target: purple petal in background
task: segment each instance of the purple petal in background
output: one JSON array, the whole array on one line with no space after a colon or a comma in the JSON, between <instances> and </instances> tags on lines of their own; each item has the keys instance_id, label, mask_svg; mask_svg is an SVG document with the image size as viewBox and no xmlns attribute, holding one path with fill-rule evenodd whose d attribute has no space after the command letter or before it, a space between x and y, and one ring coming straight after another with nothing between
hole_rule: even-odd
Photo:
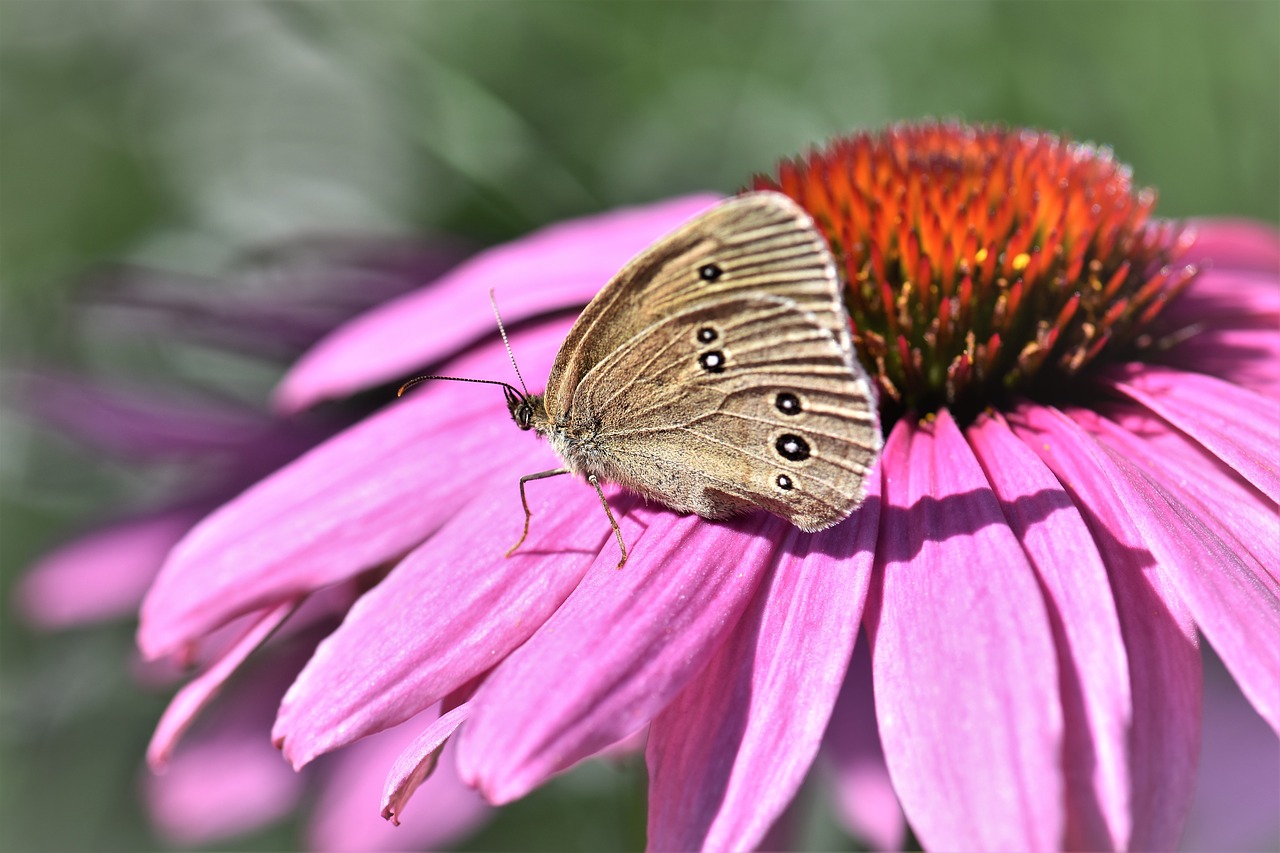
<instances>
[{"instance_id":1,"label":"purple petal in background","mask_svg":"<svg viewBox=\"0 0 1280 853\"><path fill-rule=\"evenodd\" d=\"M290 359L355 314L430 282L466 257L461 247L440 240L425 242L403 238L365 237L332 234L307 236L263 246L243 256L229 273L215 280L130 266L113 267L91 274L80 289L79 298L100 310L93 318L96 326L102 326L101 308L127 313L123 318L131 334L154 331L183 343L198 341L220 348Z\"/></svg>"},{"instance_id":2,"label":"purple petal in background","mask_svg":"<svg viewBox=\"0 0 1280 853\"><path fill-rule=\"evenodd\" d=\"M615 555L606 547L573 594L533 637L498 667L473 698L474 713L461 737L461 776L495 803L505 803L526 793L553 774L633 733L653 718L709 660L720 641L740 619L767 568L785 524L775 517L756 514L716 525L697 517L641 508L628 514L627 522L641 517L648 525L641 537L623 527L632 555L625 567L617 571Z\"/></svg>"},{"instance_id":3,"label":"purple petal in background","mask_svg":"<svg viewBox=\"0 0 1280 853\"><path fill-rule=\"evenodd\" d=\"M132 615L168 553L200 515L189 510L177 510L119 523L85 535L45 556L20 579L14 592L17 609L29 621L45 629L60 629Z\"/></svg>"},{"instance_id":4,"label":"purple petal in background","mask_svg":"<svg viewBox=\"0 0 1280 853\"><path fill-rule=\"evenodd\" d=\"M267 415L231 402L180 396L176 392L160 393L44 372L25 376L20 392L22 408L37 419L80 442L110 454L144 460L188 457L202 454L239 452L269 434L273 424Z\"/></svg>"},{"instance_id":5,"label":"purple petal in background","mask_svg":"<svg viewBox=\"0 0 1280 853\"><path fill-rule=\"evenodd\" d=\"M1067 849L1127 849L1130 831L1129 804L1128 740L1132 711L1124 644L1104 564L1086 524L1052 473L1009 429L1000 417L982 415L966 434L1007 519L1039 577L1056 646L1064 719L1063 759L1068 813L1065 841Z\"/></svg>"},{"instance_id":6,"label":"purple petal in background","mask_svg":"<svg viewBox=\"0 0 1280 853\"><path fill-rule=\"evenodd\" d=\"M887 769L876 723L869 644L865 634L856 645L850 666L834 710L823 747L824 764L833 780L837 814L853 837L863 842L874 851L900 851L906 839L906 822Z\"/></svg>"},{"instance_id":7,"label":"purple petal in background","mask_svg":"<svg viewBox=\"0 0 1280 853\"><path fill-rule=\"evenodd\" d=\"M887 764L907 817L926 849L1053 849L1061 846L1065 827L1064 790L1060 761L1063 727L1056 659L1050 626L1036 578L967 442L945 409L931 427L900 420L892 432L880 463L886 479L876 566L881 588L868 600L867 625L871 642L877 713Z\"/></svg>"},{"instance_id":8,"label":"purple petal in background","mask_svg":"<svg viewBox=\"0 0 1280 853\"><path fill-rule=\"evenodd\" d=\"M650 776L648 847L653 850L748 849L755 847L795 795L817 752L853 650L870 577L879 517L879 470L875 470L866 502L849 520L824 533L805 537L793 528L786 531L770 571L750 607L708 665L652 722L647 752Z\"/></svg>"},{"instance_id":9,"label":"purple petal in background","mask_svg":"<svg viewBox=\"0 0 1280 853\"><path fill-rule=\"evenodd\" d=\"M1280 849L1280 743L1275 734L1253 709L1219 661L1210 655L1205 667L1204 720L1197 785L1181 846L1181 850L1249 853L1255 851Z\"/></svg>"},{"instance_id":10,"label":"purple petal in background","mask_svg":"<svg viewBox=\"0 0 1280 853\"><path fill-rule=\"evenodd\" d=\"M488 291L492 290L508 326L529 317L584 305L632 256L692 216L719 200L718 196L701 194L559 223L480 254L425 289L387 303L345 325L302 357L276 391L277 406L292 412L324 399L343 396L370 386L397 380L423 366L439 360L495 331ZM525 355L517 350L522 365Z\"/></svg>"},{"instance_id":11,"label":"purple petal in background","mask_svg":"<svg viewBox=\"0 0 1280 853\"><path fill-rule=\"evenodd\" d=\"M282 820L298 806L303 794L304 779L286 766L263 733L279 693L275 677L279 672L255 673L227 702L220 704L218 713L205 720L173 757L162 775L147 773L143 780L149 814L158 831L172 843L189 846L214 844Z\"/></svg>"}]
</instances>

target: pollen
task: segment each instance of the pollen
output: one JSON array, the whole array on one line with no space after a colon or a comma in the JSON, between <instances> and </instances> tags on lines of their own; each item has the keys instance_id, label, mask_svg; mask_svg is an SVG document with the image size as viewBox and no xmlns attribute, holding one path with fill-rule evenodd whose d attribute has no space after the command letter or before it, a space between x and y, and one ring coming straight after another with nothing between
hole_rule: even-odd
<instances>
[{"instance_id":1,"label":"pollen","mask_svg":"<svg viewBox=\"0 0 1280 853\"><path fill-rule=\"evenodd\" d=\"M910 410L922 415L944 406L963 419L1011 395L1046 396L1062 393L1093 366L1114 357L1139 357L1144 328L1189 284L1198 270L1176 262L1189 243L1189 232L1153 217L1156 193L1133 185L1131 171L1106 148L1069 141L1049 133L930 121L840 138L798 159L782 162L773 176L757 176L752 187L785 192L809 212L828 240L842 274L858 354L880 386L883 414L891 420Z\"/></svg>"}]
</instances>

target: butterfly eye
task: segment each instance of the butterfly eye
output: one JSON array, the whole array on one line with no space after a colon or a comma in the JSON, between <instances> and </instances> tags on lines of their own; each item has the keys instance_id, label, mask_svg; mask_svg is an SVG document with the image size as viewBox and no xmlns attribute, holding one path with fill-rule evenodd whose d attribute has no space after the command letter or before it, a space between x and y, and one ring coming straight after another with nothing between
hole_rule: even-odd
<instances>
[{"instance_id":1,"label":"butterfly eye","mask_svg":"<svg viewBox=\"0 0 1280 853\"><path fill-rule=\"evenodd\" d=\"M783 392L778 394L775 400L775 404L778 410L784 414L793 416L802 413L802 407L799 399L796 395L789 392Z\"/></svg>"},{"instance_id":2,"label":"butterfly eye","mask_svg":"<svg viewBox=\"0 0 1280 853\"><path fill-rule=\"evenodd\" d=\"M800 436L792 434L783 434L776 439L775 446L777 452L787 460L799 462L810 457L810 448L805 439Z\"/></svg>"},{"instance_id":3,"label":"butterfly eye","mask_svg":"<svg viewBox=\"0 0 1280 853\"><path fill-rule=\"evenodd\" d=\"M777 475L777 477L775 482L779 488L785 491L788 491L792 489L794 485L790 477L784 474Z\"/></svg>"},{"instance_id":4,"label":"butterfly eye","mask_svg":"<svg viewBox=\"0 0 1280 853\"><path fill-rule=\"evenodd\" d=\"M699 362L703 369L710 373L722 373L725 368L725 357L722 352L713 350L702 354L699 358Z\"/></svg>"},{"instance_id":5,"label":"butterfly eye","mask_svg":"<svg viewBox=\"0 0 1280 853\"><path fill-rule=\"evenodd\" d=\"M702 343L709 343L714 341L718 338L718 334L713 328L707 327L703 327L697 331L697 340Z\"/></svg>"},{"instance_id":6,"label":"butterfly eye","mask_svg":"<svg viewBox=\"0 0 1280 853\"><path fill-rule=\"evenodd\" d=\"M717 265L712 263L701 266L699 270L699 276L703 281L712 282L718 279L723 274L723 270Z\"/></svg>"}]
</instances>

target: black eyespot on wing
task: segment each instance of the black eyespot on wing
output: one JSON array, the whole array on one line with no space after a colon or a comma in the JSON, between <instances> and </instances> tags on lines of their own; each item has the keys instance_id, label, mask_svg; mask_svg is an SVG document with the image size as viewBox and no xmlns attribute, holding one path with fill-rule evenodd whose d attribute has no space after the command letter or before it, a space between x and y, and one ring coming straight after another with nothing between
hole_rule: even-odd
<instances>
[{"instance_id":1,"label":"black eyespot on wing","mask_svg":"<svg viewBox=\"0 0 1280 853\"><path fill-rule=\"evenodd\" d=\"M784 474L777 475L777 477L775 482L780 489L787 491L793 489L794 484L790 477Z\"/></svg>"},{"instance_id":2,"label":"black eyespot on wing","mask_svg":"<svg viewBox=\"0 0 1280 853\"><path fill-rule=\"evenodd\" d=\"M726 360L723 352L717 350L713 350L702 354L699 358L699 363L706 372L711 373L722 373L725 368Z\"/></svg>"},{"instance_id":3,"label":"black eyespot on wing","mask_svg":"<svg viewBox=\"0 0 1280 853\"><path fill-rule=\"evenodd\" d=\"M776 396L775 403L776 407L781 413L793 416L802 413L802 406L800 400L795 394L788 392L781 392Z\"/></svg>"},{"instance_id":4,"label":"black eyespot on wing","mask_svg":"<svg viewBox=\"0 0 1280 853\"><path fill-rule=\"evenodd\" d=\"M698 272L700 277L703 281L712 282L716 280L723 274L723 270L717 265L713 263L708 263L699 268Z\"/></svg>"},{"instance_id":5,"label":"black eyespot on wing","mask_svg":"<svg viewBox=\"0 0 1280 853\"><path fill-rule=\"evenodd\" d=\"M719 336L715 329L708 327L703 327L698 330L696 334L697 340L701 343L710 343L715 341Z\"/></svg>"},{"instance_id":6,"label":"black eyespot on wing","mask_svg":"<svg viewBox=\"0 0 1280 853\"><path fill-rule=\"evenodd\" d=\"M777 452L784 458L790 461L798 462L809 458L811 452L808 444L803 437L793 434L783 434L776 439L775 446Z\"/></svg>"}]
</instances>

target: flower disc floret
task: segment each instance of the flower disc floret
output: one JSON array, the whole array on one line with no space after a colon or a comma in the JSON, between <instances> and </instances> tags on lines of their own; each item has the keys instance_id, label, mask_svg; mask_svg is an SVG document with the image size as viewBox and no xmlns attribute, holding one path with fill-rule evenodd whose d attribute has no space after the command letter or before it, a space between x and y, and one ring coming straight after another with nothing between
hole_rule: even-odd
<instances>
[{"instance_id":1,"label":"flower disc floret","mask_svg":"<svg viewBox=\"0 0 1280 853\"><path fill-rule=\"evenodd\" d=\"M1176 264L1191 236L1176 225L1152 219L1155 191L1134 188L1130 169L1115 160L1110 150L1068 141L1044 132L925 122L842 138L778 167L777 177L757 176L754 188L782 190L808 210L829 239L848 287L848 301L859 355L877 377L885 416L891 420L908 409L922 414L945 406L964 420L1012 391L1043 399L1070 390L1074 378L1104 355L1170 343L1144 335L1144 329L1197 274L1195 266Z\"/></svg>"}]
</instances>

